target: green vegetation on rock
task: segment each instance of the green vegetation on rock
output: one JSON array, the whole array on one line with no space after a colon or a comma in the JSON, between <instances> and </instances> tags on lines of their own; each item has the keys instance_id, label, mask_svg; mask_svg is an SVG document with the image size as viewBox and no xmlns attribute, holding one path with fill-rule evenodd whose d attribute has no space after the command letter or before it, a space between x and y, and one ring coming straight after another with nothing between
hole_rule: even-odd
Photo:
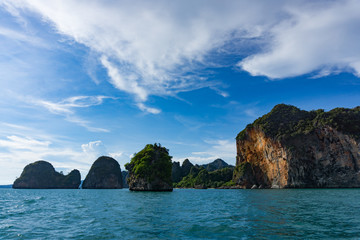
<instances>
[{"instance_id":1,"label":"green vegetation on rock","mask_svg":"<svg viewBox=\"0 0 360 240\"><path fill-rule=\"evenodd\" d=\"M186 176L178 183L174 183L174 187L181 188L218 188L226 186L233 186L232 180L234 167L229 167L209 172L202 166L195 165L191 168L190 173Z\"/></svg>"},{"instance_id":2,"label":"green vegetation on rock","mask_svg":"<svg viewBox=\"0 0 360 240\"><path fill-rule=\"evenodd\" d=\"M236 140L245 140L247 135L247 131L252 128L259 128L268 136L278 140L283 140L300 135L304 135L308 134L317 128L328 126L354 137L358 139L360 136L360 106L352 109L342 108L336 108L330 111L326 112L322 109L310 111L301 110L294 106L282 104L278 104L268 113L257 119L251 124L247 125L247 127L237 135Z\"/></svg>"},{"instance_id":3,"label":"green vegetation on rock","mask_svg":"<svg viewBox=\"0 0 360 240\"><path fill-rule=\"evenodd\" d=\"M140 185L152 185L151 183L157 182L157 185L162 185L162 183L166 183L167 185L172 186L172 181L171 177L172 167L171 157L169 154L169 150L159 144L148 144L139 152L135 154L130 163L126 164L125 167L129 172L129 186L132 191L132 186L140 189L144 187L143 191L144 190L152 190L145 187L146 186L137 186ZM157 190L155 184L154 186L155 190ZM140 184L141 181L144 184Z\"/></svg>"}]
</instances>

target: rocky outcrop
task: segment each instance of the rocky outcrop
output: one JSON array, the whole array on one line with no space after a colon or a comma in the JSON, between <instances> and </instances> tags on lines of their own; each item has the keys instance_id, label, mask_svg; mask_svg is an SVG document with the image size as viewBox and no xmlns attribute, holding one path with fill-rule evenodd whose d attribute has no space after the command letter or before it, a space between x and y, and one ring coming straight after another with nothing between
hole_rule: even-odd
<instances>
[{"instance_id":1,"label":"rocky outcrop","mask_svg":"<svg viewBox=\"0 0 360 240\"><path fill-rule=\"evenodd\" d=\"M177 182L181 181L181 180L183 177L182 169L180 165L180 162L173 162L172 165L172 182L178 183Z\"/></svg>"},{"instance_id":2,"label":"rocky outcrop","mask_svg":"<svg viewBox=\"0 0 360 240\"><path fill-rule=\"evenodd\" d=\"M213 171L226 168L231 167L235 167L233 166L228 164L224 161L221 159L217 159L212 162L207 164L200 165L202 166L208 171L210 172Z\"/></svg>"},{"instance_id":3,"label":"rocky outcrop","mask_svg":"<svg viewBox=\"0 0 360 240\"><path fill-rule=\"evenodd\" d=\"M71 171L68 175L64 175L55 171L54 167L48 162L41 160L30 164L25 167L20 177L16 179L12 187L20 189L78 189L81 181L80 172L76 170Z\"/></svg>"},{"instance_id":4,"label":"rocky outcrop","mask_svg":"<svg viewBox=\"0 0 360 240\"><path fill-rule=\"evenodd\" d=\"M97 159L93 164L82 185L82 189L121 189L123 186L123 180L121 171L119 163L115 159L106 156L102 156Z\"/></svg>"},{"instance_id":5,"label":"rocky outcrop","mask_svg":"<svg viewBox=\"0 0 360 240\"><path fill-rule=\"evenodd\" d=\"M321 110L307 112L292 106L282 104L274 107L271 112L258 119L254 123L247 126L237 137L237 160L233 181L239 185L246 188L258 187L277 188L325 188L348 187L360 187L360 140L360 107L352 109L338 108L328 112Z\"/></svg>"},{"instance_id":6,"label":"rocky outcrop","mask_svg":"<svg viewBox=\"0 0 360 240\"><path fill-rule=\"evenodd\" d=\"M193 166L194 168L194 165L188 160L190 159L185 159L183 162L181 167L183 176L185 176L189 174Z\"/></svg>"},{"instance_id":7,"label":"rocky outcrop","mask_svg":"<svg viewBox=\"0 0 360 240\"><path fill-rule=\"evenodd\" d=\"M172 165L172 182L176 183L181 181L183 177L187 176L190 172L191 169L194 165L187 159L185 159L182 164L181 167L179 162L173 162Z\"/></svg>"},{"instance_id":8,"label":"rocky outcrop","mask_svg":"<svg viewBox=\"0 0 360 240\"><path fill-rule=\"evenodd\" d=\"M129 189L133 191L173 191L171 176L172 165L171 160L172 156L169 156L168 150L160 145L154 144L147 144L145 148L135 155L131 160L131 162L125 165L126 169L129 171L129 175L128 179Z\"/></svg>"}]
</instances>

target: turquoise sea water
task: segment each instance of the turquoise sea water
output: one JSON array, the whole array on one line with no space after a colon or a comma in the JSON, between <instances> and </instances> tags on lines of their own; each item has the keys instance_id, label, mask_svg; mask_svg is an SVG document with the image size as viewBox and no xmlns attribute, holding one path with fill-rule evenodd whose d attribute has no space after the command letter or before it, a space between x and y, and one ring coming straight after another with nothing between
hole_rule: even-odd
<instances>
[{"instance_id":1,"label":"turquoise sea water","mask_svg":"<svg viewBox=\"0 0 360 240\"><path fill-rule=\"evenodd\" d=\"M360 189L255 190L221 190L209 189L205 190L183 189L176 189L172 192L131 192L126 189L118 190L28 190L0 189L0 239L360 239Z\"/></svg>"}]
</instances>

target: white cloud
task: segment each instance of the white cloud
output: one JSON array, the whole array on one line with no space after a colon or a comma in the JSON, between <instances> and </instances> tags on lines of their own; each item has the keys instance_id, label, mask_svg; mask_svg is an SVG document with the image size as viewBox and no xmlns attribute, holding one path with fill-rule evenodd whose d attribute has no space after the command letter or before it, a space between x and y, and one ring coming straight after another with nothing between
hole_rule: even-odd
<instances>
[{"instance_id":1,"label":"white cloud","mask_svg":"<svg viewBox=\"0 0 360 240\"><path fill-rule=\"evenodd\" d=\"M94 159L98 158L96 157L107 155L107 151L105 145L99 140L95 141L92 141L88 143L84 144L81 145L82 151L90 157L91 157Z\"/></svg>"},{"instance_id":2,"label":"white cloud","mask_svg":"<svg viewBox=\"0 0 360 240\"><path fill-rule=\"evenodd\" d=\"M244 59L236 65L255 76L263 75L273 79L291 77L311 73L317 77L348 71L360 76L360 48L358 44L360 21L360 3L355 0L333 1L311 1L307 0L295 1L228 1L224 2L212 0L202 1L139 1L135 3L126 1L110 1L105 4L101 1L91 0L84 1L58 0L44 2L40 0L4 0L0 5L20 20L23 13L36 12L60 34L88 47L93 54L108 73L109 81L115 88L133 95L139 108L144 111L158 112L139 103L144 103L150 95L174 95L179 92L205 87L209 87L226 98L228 94L215 86L216 82L211 82L202 75L202 70L208 67L222 66L216 59L230 53ZM5 30L6 35L23 39L22 35Z\"/></svg>"},{"instance_id":3,"label":"white cloud","mask_svg":"<svg viewBox=\"0 0 360 240\"><path fill-rule=\"evenodd\" d=\"M214 85L205 80L199 73L203 67L216 66L206 57L212 52L226 52L224 46L228 44L230 40L249 39L260 36L264 29L271 25L276 18L277 8L278 3L269 3L265 0L259 4L254 4L250 1L229 1L225 4L218 1L139 1L135 3L124 1L110 1L105 4L101 1L72 1L68 0L50 1L45 4L41 1L11 0L4 3L12 9L20 9L24 12L32 11L40 14L44 21L53 26L59 33L85 45L100 56L100 62L107 71L111 82L116 88L134 95L139 103L145 101L149 95L172 95L178 92ZM226 97L226 93L218 91Z\"/></svg>"},{"instance_id":4,"label":"white cloud","mask_svg":"<svg viewBox=\"0 0 360 240\"><path fill-rule=\"evenodd\" d=\"M126 76L127 73L120 73L118 68L112 63L109 61L107 57L103 56L101 58L101 62L108 72L108 74L111 80L111 82L117 89L129 92L134 94L138 97L140 101L143 101L147 99L147 97L148 93L146 92L144 88L138 86L138 84L136 80L135 82L136 76L134 75L130 72L130 74Z\"/></svg>"},{"instance_id":5,"label":"white cloud","mask_svg":"<svg viewBox=\"0 0 360 240\"><path fill-rule=\"evenodd\" d=\"M104 99L110 98L114 99L115 98L104 96L75 96L63 100L59 102L54 102L43 100L31 99L31 102L35 104L43 107L47 109L52 113L60 115L65 116L65 120L76 124L85 128L89 131L94 132L109 132L109 130L103 128L99 128L90 126L90 122L82 119L76 116L75 113L74 108L86 108L102 104Z\"/></svg>"},{"instance_id":6,"label":"white cloud","mask_svg":"<svg viewBox=\"0 0 360 240\"><path fill-rule=\"evenodd\" d=\"M118 159L124 156L124 152L112 152L114 153L109 153L110 156L115 159Z\"/></svg>"},{"instance_id":7,"label":"white cloud","mask_svg":"<svg viewBox=\"0 0 360 240\"><path fill-rule=\"evenodd\" d=\"M289 15L287 18L277 24L269 30L270 37L268 51L253 55L246 58L239 63L240 67L255 76L262 75L272 78L283 78L296 76L317 71L321 72L316 77L321 77L330 74L339 73L339 70L344 71L354 71L356 75L360 76L360 48L358 42L360 35L359 29L360 27L360 1L348 0L350 1L327 1L304 4L286 8L285 10Z\"/></svg>"},{"instance_id":8,"label":"white cloud","mask_svg":"<svg viewBox=\"0 0 360 240\"><path fill-rule=\"evenodd\" d=\"M158 114L162 111L159 109L153 108L145 106L143 103L138 103L137 106L138 106L140 110L150 113L154 114Z\"/></svg>"},{"instance_id":9,"label":"white cloud","mask_svg":"<svg viewBox=\"0 0 360 240\"><path fill-rule=\"evenodd\" d=\"M7 136L6 139L0 139L0 147L10 148L15 149L24 149L28 150L37 149L42 149L47 148L50 144L50 142L48 141L41 141L31 138L26 138L13 135L9 136Z\"/></svg>"}]
</instances>

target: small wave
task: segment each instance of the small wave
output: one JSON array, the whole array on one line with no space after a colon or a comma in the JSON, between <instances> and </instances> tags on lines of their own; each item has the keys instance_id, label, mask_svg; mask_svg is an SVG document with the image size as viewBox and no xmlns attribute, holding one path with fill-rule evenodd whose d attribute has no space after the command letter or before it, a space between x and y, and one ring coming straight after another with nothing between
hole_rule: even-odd
<instances>
[{"instance_id":1,"label":"small wave","mask_svg":"<svg viewBox=\"0 0 360 240\"><path fill-rule=\"evenodd\" d=\"M24 202L26 205L33 204L36 202L36 199L25 199Z\"/></svg>"}]
</instances>

